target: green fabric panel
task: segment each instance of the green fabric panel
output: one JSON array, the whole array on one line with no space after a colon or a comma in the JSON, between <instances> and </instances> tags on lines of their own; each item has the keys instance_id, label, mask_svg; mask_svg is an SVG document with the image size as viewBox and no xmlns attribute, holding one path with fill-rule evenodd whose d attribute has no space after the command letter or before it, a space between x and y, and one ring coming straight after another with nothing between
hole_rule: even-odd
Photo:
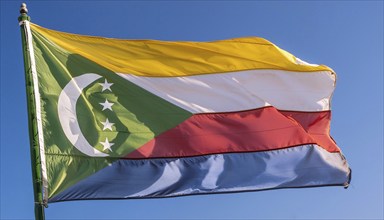
<instances>
[{"instance_id":1,"label":"green fabric panel","mask_svg":"<svg viewBox=\"0 0 384 220\"><path fill-rule=\"evenodd\" d=\"M55 45L36 32L33 31L34 49L39 82L39 89L41 97L43 130L49 188L48 192L50 198L63 190L103 168L117 159L133 151L163 132L174 127L189 118L193 114L162 99L126 80L105 68L77 54L71 54ZM94 73L103 76L84 89L76 104L76 112L81 131L91 145L100 151L109 154L109 157L101 158L93 158L86 155L75 148L65 136L58 117L58 98L62 90L72 78L86 73ZM107 109L102 112L102 106L98 103L103 103L106 99L114 104L111 111ZM104 83L105 79L112 84L111 90L102 91L102 86L98 83ZM103 145L99 142L104 142L106 138L113 144L111 151L107 149L103 150ZM109 129L103 130L103 123L107 118L113 124L111 132Z\"/></svg>"}]
</instances>

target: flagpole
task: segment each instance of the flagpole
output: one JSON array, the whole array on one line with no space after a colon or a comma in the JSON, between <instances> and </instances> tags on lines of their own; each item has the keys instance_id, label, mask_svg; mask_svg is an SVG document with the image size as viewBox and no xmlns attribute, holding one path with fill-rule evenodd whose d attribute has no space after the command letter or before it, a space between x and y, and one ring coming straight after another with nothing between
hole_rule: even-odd
<instances>
[{"instance_id":1,"label":"flagpole","mask_svg":"<svg viewBox=\"0 0 384 220\"><path fill-rule=\"evenodd\" d=\"M20 15L18 19L21 29L22 42L24 61L25 74L27 99L29 127L30 147L31 162L32 172L33 186L34 196L34 204L35 220L44 220L45 218L44 207L47 205L43 198L42 176L40 154L38 133L36 113L36 104L34 92L34 86L32 74L31 56L30 50L34 50L30 46L27 41L28 34L31 34L27 31L27 27L26 23L30 21L30 17L27 15L28 11L25 3L22 3L20 9Z\"/></svg>"}]
</instances>

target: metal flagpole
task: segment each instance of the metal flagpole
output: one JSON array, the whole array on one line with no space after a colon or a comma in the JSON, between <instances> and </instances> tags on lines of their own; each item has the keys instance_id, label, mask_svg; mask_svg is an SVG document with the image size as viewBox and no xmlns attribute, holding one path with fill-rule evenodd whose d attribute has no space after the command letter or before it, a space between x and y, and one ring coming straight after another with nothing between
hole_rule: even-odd
<instances>
[{"instance_id":1,"label":"metal flagpole","mask_svg":"<svg viewBox=\"0 0 384 220\"><path fill-rule=\"evenodd\" d=\"M26 88L27 97L29 128L31 161L32 173L34 196L34 202L35 220L45 220L44 207L46 204L43 199L42 175L39 144L38 131L37 119L36 114L36 102L34 93L34 85L32 73L32 64L31 59L35 59L31 57L31 51L34 48L30 48L31 42L28 42L28 39L31 39L29 35L31 34L29 29L29 25L30 17L27 15L28 11L25 3L22 3L20 9L20 15L18 19L21 29L22 42L24 61Z\"/></svg>"}]
</instances>

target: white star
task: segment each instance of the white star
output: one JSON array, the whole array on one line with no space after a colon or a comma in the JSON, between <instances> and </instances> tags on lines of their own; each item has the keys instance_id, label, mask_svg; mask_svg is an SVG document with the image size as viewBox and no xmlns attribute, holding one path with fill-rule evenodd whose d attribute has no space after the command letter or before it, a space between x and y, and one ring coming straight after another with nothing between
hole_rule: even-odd
<instances>
[{"instance_id":1,"label":"white star","mask_svg":"<svg viewBox=\"0 0 384 220\"><path fill-rule=\"evenodd\" d=\"M106 109L110 109L108 110L114 111L112 109L112 105L114 105L114 103L112 103L108 102L107 98L104 103L98 103L103 106L102 112L103 111Z\"/></svg>"},{"instance_id":2,"label":"white star","mask_svg":"<svg viewBox=\"0 0 384 220\"><path fill-rule=\"evenodd\" d=\"M112 83L108 83L108 82L105 78L105 82L103 83L99 83L102 87L102 92L106 90L108 90L112 92L112 91L110 87L114 84Z\"/></svg>"},{"instance_id":3,"label":"white star","mask_svg":"<svg viewBox=\"0 0 384 220\"><path fill-rule=\"evenodd\" d=\"M100 142L103 146L103 150L105 151L107 149L112 152L111 146L115 145L113 144L115 143L110 143L108 139L109 138L106 138L105 142Z\"/></svg>"},{"instance_id":4,"label":"white star","mask_svg":"<svg viewBox=\"0 0 384 220\"><path fill-rule=\"evenodd\" d=\"M105 122L100 122L102 123L104 127L103 126L103 131L107 129L110 129L108 130L112 131L112 127L114 124L115 123L110 123L108 119L108 117Z\"/></svg>"}]
</instances>

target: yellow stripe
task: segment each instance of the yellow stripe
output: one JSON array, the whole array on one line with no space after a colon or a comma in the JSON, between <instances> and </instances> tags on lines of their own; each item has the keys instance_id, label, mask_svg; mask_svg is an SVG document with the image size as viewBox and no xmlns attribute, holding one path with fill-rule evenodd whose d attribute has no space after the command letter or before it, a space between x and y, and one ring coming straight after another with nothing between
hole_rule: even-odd
<instances>
[{"instance_id":1,"label":"yellow stripe","mask_svg":"<svg viewBox=\"0 0 384 220\"><path fill-rule=\"evenodd\" d=\"M298 64L295 57L291 54L279 48L265 39L253 37L245 38L240 38L210 42L170 42L151 40L126 40L106 38L78 35L55 31L41 27L35 24L31 24L32 31L39 33L49 40L71 53L78 54L115 72L126 73L142 76L162 77L181 76L227 72L257 69L272 69L303 72L326 71L333 71L328 67L323 65L317 66Z\"/></svg>"}]
</instances>

